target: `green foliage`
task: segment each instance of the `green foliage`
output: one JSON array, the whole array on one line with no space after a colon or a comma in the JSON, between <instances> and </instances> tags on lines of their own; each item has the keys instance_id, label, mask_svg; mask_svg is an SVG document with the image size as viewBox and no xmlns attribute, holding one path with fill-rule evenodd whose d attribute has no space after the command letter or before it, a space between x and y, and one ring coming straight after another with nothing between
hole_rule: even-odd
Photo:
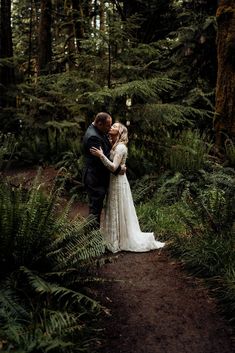
<instances>
[{"instance_id":1,"label":"green foliage","mask_svg":"<svg viewBox=\"0 0 235 353\"><path fill-rule=\"evenodd\" d=\"M151 175L153 176L149 176L147 175L143 177L134 181L131 186L132 190L132 194L134 202L136 205L143 201L144 202L146 202L149 197L150 199L156 190L158 180L157 176Z\"/></svg>"},{"instance_id":2,"label":"green foliage","mask_svg":"<svg viewBox=\"0 0 235 353\"><path fill-rule=\"evenodd\" d=\"M0 170L1 170L9 164L10 164L11 159L15 151L15 149L17 145L17 143L14 135L10 133L6 134L4 134L0 132Z\"/></svg>"},{"instance_id":3,"label":"green foliage","mask_svg":"<svg viewBox=\"0 0 235 353\"><path fill-rule=\"evenodd\" d=\"M190 197L186 196L187 205L191 211L191 216L186 218L183 211L181 215L190 231L190 236L185 240L185 244L180 250L183 258L187 265L202 273L207 276L223 275L229 269L234 267L235 259L233 251L235 241L234 226L234 203L235 187L233 180L226 191L220 189L216 186L211 185L208 189L202 192L194 200Z\"/></svg>"},{"instance_id":4,"label":"green foliage","mask_svg":"<svg viewBox=\"0 0 235 353\"><path fill-rule=\"evenodd\" d=\"M180 126L191 126L194 118L196 119L205 118L210 118L210 111L202 110L187 106L177 104L169 103L149 103L142 107L137 107L137 110L134 106L133 113L129 115L135 116L134 120L148 122L151 124L154 122L154 127L165 129L165 131L170 128Z\"/></svg>"},{"instance_id":5,"label":"green foliage","mask_svg":"<svg viewBox=\"0 0 235 353\"><path fill-rule=\"evenodd\" d=\"M38 306L37 308L33 302L25 301L22 305L22 295L17 296L15 292L10 289L2 289L0 292L0 315L2 324L0 334L3 345L2 351L6 352L13 347L15 352L78 352L85 351L88 347L88 342L83 342L82 333L84 330L83 324L79 314L71 312L65 310L61 311L48 305L41 308Z\"/></svg>"},{"instance_id":6,"label":"green foliage","mask_svg":"<svg viewBox=\"0 0 235 353\"><path fill-rule=\"evenodd\" d=\"M77 123L68 121L56 122L58 121L48 121L44 127L38 127L36 128L32 126L24 129L17 139L17 147L14 153L14 158L26 164L36 164L45 162L55 163L60 160L67 151L73 152L74 147L76 144L77 153L79 153L78 159L81 154L81 132Z\"/></svg>"},{"instance_id":7,"label":"green foliage","mask_svg":"<svg viewBox=\"0 0 235 353\"><path fill-rule=\"evenodd\" d=\"M152 198L147 198L147 202L140 203L137 209L142 231L152 230L162 240L168 242L168 247L173 255L181 259L185 266L195 274L207 278L209 284L223 305L223 309L234 323L234 308L235 298L234 283L235 279L234 274L235 258L234 254L235 238L235 177L235 171L231 168L226 168L213 163L207 166L208 170L202 170L194 174L166 173L155 180L155 191Z\"/></svg>"},{"instance_id":8,"label":"green foliage","mask_svg":"<svg viewBox=\"0 0 235 353\"><path fill-rule=\"evenodd\" d=\"M138 14L140 18L139 25L140 28L136 30L135 36L139 42L144 43L150 43L159 39L165 36L174 28L176 16L174 4L174 0L159 0L157 1L153 0L149 0L147 4L144 0L137 0L130 3L126 2L124 8L126 9L127 15Z\"/></svg>"},{"instance_id":9,"label":"green foliage","mask_svg":"<svg viewBox=\"0 0 235 353\"><path fill-rule=\"evenodd\" d=\"M136 2L136 6L126 5L128 14L121 13L119 8L106 3L105 12L105 26L101 30L96 20L84 16L78 24L74 19L77 15L77 9L67 4L53 4L53 38L54 55L50 74L37 77L29 74L35 67L35 46L31 47L32 51L30 63L25 43L26 37L19 23L19 13L24 19L25 25L29 26L31 12L27 12L29 1L25 0L20 4L17 0L13 7L13 22L20 35L20 43L16 53L24 52L25 62L19 65L23 73L29 70L27 79L17 85L15 118L22 120L23 128L21 129L22 143L17 157L32 163L58 162L62 159L61 165L66 166L72 158L67 140L71 135L66 132L71 124L78 124L76 128L79 135L83 134L85 128L98 111L110 111L114 119L124 122L128 119L131 123L129 130L131 139L129 164L130 173L134 179L135 163L134 159L138 158L144 167L138 177L157 169L163 164L163 152L167 142L167 135L179 128L199 126L204 127L211 123L209 110L213 110L213 88L203 82L189 78L192 67L191 57L185 57L183 47L191 41L198 43L198 31L203 35L212 29L212 22L208 20L206 10L200 18L196 11L191 11L194 23L190 25L189 10L183 9L181 4L176 4L172 1L161 1L147 9L145 2ZM74 41L73 35L70 31L71 24L82 27L86 36L82 35ZM150 35L150 28L142 25L149 21L159 29ZM32 21L32 37L28 39L34 43L35 19L33 14ZM129 110L126 105L126 98L132 98L132 105ZM161 22L167 20L168 25L160 29ZM88 14L85 4L81 4L84 14ZM71 173L75 175L80 167L76 166ZM36 4L32 11L36 13L40 8ZM185 62L191 70L183 70ZM143 150L144 159L137 151ZM66 40L71 33L71 43ZM182 29L192 27L191 32ZM142 11L149 17L144 19ZM25 134L36 138L25 138ZM145 36L151 38L151 40L144 40ZM169 34L165 39L162 33ZM160 21L152 20L157 16ZM96 4L98 10L100 4ZM136 38L142 38L139 42Z\"/></svg>"},{"instance_id":10,"label":"green foliage","mask_svg":"<svg viewBox=\"0 0 235 353\"><path fill-rule=\"evenodd\" d=\"M170 241L178 234L186 234L186 228L185 224L179 216L178 207L180 207L180 203L176 203L171 205L162 205L160 200L156 197L147 202L139 204L137 208L138 218L141 226L141 230L146 232L153 231L156 235L157 239L161 239L163 241Z\"/></svg>"},{"instance_id":11,"label":"green foliage","mask_svg":"<svg viewBox=\"0 0 235 353\"><path fill-rule=\"evenodd\" d=\"M92 230L92 222L81 219L68 220L69 204L61 212L59 190L52 189L50 195L46 196L41 190L40 181L36 179L32 188L28 191L21 187L15 188L6 182L0 181L0 229L1 258L0 263L0 280L1 284L0 299L0 319L3 324L0 330L0 338L3 343L3 351L8 351L13 346L15 351L34 352L74 352L89 351L93 334L95 342L95 318L102 308L91 296L84 283L93 281L92 269L96 263L97 259L104 251L102 236L98 231Z\"/></svg>"},{"instance_id":12,"label":"green foliage","mask_svg":"<svg viewBox=\"0 0 235 353\"><path fill-rule=\"evenodd\" d=\"M48 199L41 190L41 186L36 179L35 183L29 192L21 188L9 187L8 183L1 182L0 197L0 203L1 215L0 221L1 233L0 238L3 254L1 258L1 271L2 276L9 271L15 270L20 266L27 266L31 268L33 266L46 268L52 260L53 266L60 263L60 267L67 266L71 257L71 264L76 263L87 258L97 255L103 248L100 235L94 234L92 231L89 236L84 228L89 228L89 223L78 220L71 223L67 219L68 207L60 216L56 215L58 206L59 198L58 191L52 191ZM97 247L97 249L92 248L93 240ZM87 246L91 247L87 254ZM52 255L52 249L56 252ZM30 256L33 252L35 257ZM66 256L62 255L66 252Z\"/></svg>"},{"instance_id":13,"label":"green foliage","mask_svg":"<svg viewBox=\"0 0 235 353\"><path fill-rule=\"evenodd\" d=\"M68 151L64 152L61 156L61 160L56 164L56 168L63 168L63 172L61 177L59 178L62 183L63 181L64 189L68 190L69 194L76 198L84 199L86 197L82 180L84 167L84 157L81 150L81 142L78 140L72 141L74 140L68 140Z\"/></svg>"},{"instance_id":14,"label":"green foliage","mask_svg":"<svg viewBox=\"0 0 235 353\"><path fill-rule=\"evenodd\" d=\"M174 137L170 143L171 147L167 151L165 155L166 165L168 165L173 172L190 173L196 172L204 167L206 159L208 159L208 154L212 146L212 145L208 143L205 134L201 138L199 131L185 130L179 135Z\"/></svg>"},{"instance_id":15,"label":"green foliage","mask_svg":"<svg viewBox=\"0 0 235 353\"><path fill-rule=\"evenodd\" d=\"M231 139L227 139L225 142L225 146L226 156L228 160L229 164L231 167L235 167L235 146L232 140Z\"/></svg>"},{"instance_id":16,"label":"green foliage","mask_svg":"<svg viewBox=\"0 0 235 353\"><path fill-rule=\"evenodd\" d=\"M158 98L159 95L174 89L174 87L178 86L177 82L174 81L165 76L157 76L159 77L154 77L150 79L146 80L141 79L141 80L130 81L121 85L118 85L114 88L110 89L104 88L98 92L90 93L85 93L85 96L94 103L103 103L104 100L111 99L115 99L123 97L130 96L136 97L136 99L140 99L146 102L154 98Z\"/></svg>"},{"instance_id":17,"label":"green foliage","mask_svg":"<svg viewBox=\"0 0 235 353\"><path fill-rule=\"evenodd\" d=\"M180 87L180 84L164 75L157 75L153 77L144 79L139 77L135 80L125 80L121 83L117 82L109 89L89 79L81 79L78 72L71 72L58 75L42 76L36 86L33 84L21 85L21 101L18 113L22 121L23 129L20 137L21 141L18 151L18 158L27 160L32 163L39 161L57 162L61 157L64 161L59 165L66 165L71 156L69 139L73 138L80 139L83 132L83 128L98 111L107 110L112 111L113 118L124 122L125 119L132 121L129 129L131 140L130 151L136 152L143 149L146 165L146 169L142 172L149 172L153 165L160 166L161 162L158 157L162 155L161 146L166 143L166 134L168 129L174 129L179 126L191 126L193 120L210 118L210 112L173 103L167 102L173 92ZM126 109L126 97L132 98L132 109ZM149 149L144 146L148 143L153 145L156 152L154 156ZM25 133L33 138L25 137ZM156 142L156 133L159 137ZM135 170L131 165L130 170ZM63 101L58 99L63 97ZM38 116L40 111L40 120Z\"/></svg>"}]
</instances>

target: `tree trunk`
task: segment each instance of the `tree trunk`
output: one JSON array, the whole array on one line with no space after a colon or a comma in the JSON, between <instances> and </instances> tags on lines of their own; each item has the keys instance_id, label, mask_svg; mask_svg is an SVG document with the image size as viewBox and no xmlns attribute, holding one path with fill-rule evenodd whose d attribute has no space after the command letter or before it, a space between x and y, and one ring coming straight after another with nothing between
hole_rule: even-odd
<instances>
[{"instance_id":1,"label":"tree trunk","mask_svg":"<svg viewBox=\"0 0 235 353\"><path fill-rule=\"evenodd\" d=\"M234 0L222 0L219 4L216 15L218 25L217 44L217 48L218 70L217 74L216 97L215 119L214 124L216 135L216 144L219 148L223 147L224 141L227 137L234 139L235 137L235 7Z\"/></svg>"},{"instance_id":2,"label":"tree trunk","mask_svg":"<svg viewBox=\"0 0 235 353\"><path fill-rule=\"evenodd\" d=\"M68 2L65 2L64 9L64 11L67 17L66 32L66 39L64 47L64 52L66 60L66 68L69 70L73 70L75 66L74 63L74 56L76 52L75 43L75 37L76 39L74 25L73 8L72 3Z\"/></svg>"},{"instance_id":3,"label":"tree trunk","mask_svg":"<svg viewBox=\"0 0 235 353\"><path fill-rule=\"evenodd\" d=\"M52 46L51 23L51 13L52 7L51 0L41 0L41 7L40 5L41 11L40 15L39 32L38 39L39 45L38 66L39 74L44 74L48 72L49 70L49 64L51 60L52 56Z\"/></svg>"},{"instance_id":4,"label":"tree trunk","mask_svg":"<svg viewBox=\"0 0 235 353\"><path fill-rule=\"evenodd\" d=\"M100 20L100 31L103 32L105 31L105 7L104 0L100 0L99 14Z\"/></svg>"},{"instance_id":5,"label":"tree trunk","mask_svg":"<svg viewBox=\"0 0 235 353\"><path fill-rule=\"evenodd\" d=\"M84 27L84 15L82 6L80 0L72 0L73 14L74 29L76 40L77 51L80 52L81 50L81 41L84 37L85 32Z\"/></svg>"},{"instance_id":6,"label":"tree trunk","mask_svg":"<svg viewBox=\"0 0 235 353\"><path fill-rule=\"evenodd\" d=\"M97 24L97 18L98 10L97 12L98 7L97 0L94 0L93 7L94 5L93 16L93 24L94 32L96 32ZM95 34L96 36L96 33Z\"/></svg>"},{"instance_id":7,"label":"tree trunk","mask_svg":"<svg viewBox=\"0 0 235 353\"><path fill-rule=\"evenodd\" d=\"M29 35L28 44L29 42L28 49L28 66L27 73L28 71L28 76L31 76L31 67L32 51L32 37L33 21L33 1L31 0L30 5L30 16L29 31Z\"/></svg>"},{"instance_id":8,"label":"tree trunk","mask_svg":"<svg viewBox=\"0 0 235 353\"><path fill-rule=\"evenodd\" d=\"M83 4L83 8L85 17L90 17L91 19L92 7L92 0L86 0Z\"/></svg>"},{"instance_id":9,"label":"tree trunk","mask_svg":"<svg viewBox=\"0 0 235 353\"><path fill-rule=\"evenodd\" d=\"M12 58L13 56L12 30L11 27L11 0L1 0L0 17L0 58ZM15 82L14 68L11 65L0 65L0 107L5 107L3 106L9 105L5 94L8 86Z\"/></svg>"},{"instance_id":10,"label":"tree trunk","mask_svg":"<svg viewBox=\"0 0 235 353\"><path fill-rule=\"evenodd\" d=\"M92 26L92 18L94 14L94 11L92 11L93 7L92 0L85 0L82 5L84 16L85 20L86 18L85 32L89 31Z\"/></svg>"}]
</instances>

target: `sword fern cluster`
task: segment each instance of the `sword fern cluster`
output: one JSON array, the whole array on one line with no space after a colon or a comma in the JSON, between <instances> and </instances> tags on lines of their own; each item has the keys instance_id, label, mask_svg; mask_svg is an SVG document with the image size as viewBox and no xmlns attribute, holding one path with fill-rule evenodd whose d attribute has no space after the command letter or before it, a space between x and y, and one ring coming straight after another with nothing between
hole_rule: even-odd
<instances>
[{"instance_id":1,"label":"sword fern cluster","mask_svg":"<svg viewBox=\"0 0 235 353\"><path fill-rule=\"evenodd\" d=\"M45 196L37 179L29 192L21 187L13 187L8 182L0 181L0 245L1 249L0 266L0 318L1 324L0 333L1 351L6 352L12 348L16 352L86 352L89 348L93 339L95 318L102 309L101 305L93 299L89 287L92 281L97 280L92 274L92 269L98 258L104 250L101 234L97 231L92 230L91 223L80 219L68 221L69 204L61 213L59 190L52 190L49 196Z\"/></svg>"}]
</instances>

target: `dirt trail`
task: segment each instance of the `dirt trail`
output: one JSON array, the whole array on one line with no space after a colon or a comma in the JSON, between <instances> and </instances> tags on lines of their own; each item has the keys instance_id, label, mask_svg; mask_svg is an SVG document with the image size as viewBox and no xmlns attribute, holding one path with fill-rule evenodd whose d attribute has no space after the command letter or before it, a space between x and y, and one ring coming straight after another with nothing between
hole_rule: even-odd
<instances>
[{"instance_id":1,"label":"dirt trail","mask_svg":"<svg viewBox=\"0 0 235 353\"><path fill-rule=\"evenodd\" d=\"M111 316L106 318L101 324L105 329L104 336L107 340L107 344L102 346L99 352L107 353L235 353L235 346L233 341L231 328L225 322L218 313L215 301L211 299L200 281L188 276L181 268L180 264L172 260L167 253L167 248L147 253L122 253L113 257L113 261L103 266L100 273L103 277L117 280L104 285L101 294L101 302L111 309Z\"/></svg>"},{"instance_id":2,"label":"dirt trail","mask_svg":"<svg viewBox=\"0 0 235 353\"><path fill-rule=\"evenodd\" d=\"M99 324L103 332L104 343L100 346L99 353L235 353L235 342L232 336L232 330L218 313L216 301L211 299L201 281L187 275L178 262L171 259L166 248L146 253L132 253L124 252L114 255L107 254L111 261L106 263L99 271L98 275L105 278L114 280L104 284L98 289L97 297L110 311L111 315L101 320ZM36 168L25 171L8 171L8 175L19 177L22 172L24 181L30 183L36 173ZM46 185L50 185L57 172L52 168L46 168L41 175ZM72 218L78 213L83 216L87 215L88 210L86 205L77 202L72 208L71 213Z\"/></svg>"}]
</instances>

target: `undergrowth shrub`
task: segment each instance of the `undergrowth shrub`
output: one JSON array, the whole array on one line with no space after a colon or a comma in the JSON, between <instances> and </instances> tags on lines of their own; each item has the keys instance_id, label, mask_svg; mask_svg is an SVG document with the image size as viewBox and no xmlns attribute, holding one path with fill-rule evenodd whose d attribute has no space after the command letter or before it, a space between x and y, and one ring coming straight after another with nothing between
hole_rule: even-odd
<instances>
[{"instance_id":1,"label":"undergrowth shrub","mask_svg":"<svg viewBox=\"0 0 235 353\"><path fill-rule=\"evenodd\" d=\"M170 145L171 145L169 149L166 149L165 158L165 162L172 172L191 173L196 172L204 167L204 163L208 157L208 154L211 148L211 144L208 143L206 135L204 134L201 136L198 130L192 130L188 129L183 131L179 134L175 136L169 141Z\"/></svg>"},{"instance_id":2,"label":"undergrowth shrub","mask_svg":"<svg viewBox=\"0 0 235 353\"><path fill-rule=\"evenodd\" d=\"M9 165L10 165L11 159L15 151L17 144L14 134L9 133L7 134L0 132L0 169L1 171Z\"/></svg>"},{"instance_id":3,"label":"undergrowth shrub","mask_svg":"<svg viewBox=\"0 0 235 353\"><path fill-rule=\"evenodd\" d=\"M92 296L91 283L99 280L94 275L93 271L104 248L101 233L92 229L92 222L78 218L71 221L68 217L70 203L61 211L59 190L52 189L50 195L46 196L41 190L41 185L37 179L30 190L26 190L21 187L14 187L6 181L0 180L0 246L1 250L0 265L0 318L1 324L0 333L1 351L8 352L12 350L18 352L88 352L95 343L97 334L96 317L104 309Z\"/></svg>"},{"instance_id":4,"label":"undergrowth shrub","mask_svg":"<svg viewBox=\"0 0 235 353\"><path fill-rule=\"evenodd\" d=\"M167 173L160 177L156 183L158 187L151 199L147 199L147 202L142 201L137 208L142 231L154 231L157 237L164 241L168 240L168 247L173 255L181 259L187 268L195 274L207 279L207 283L212 286L213 292L223 304L222 309L233 323L235 316L235 251L235 171L231 168L225 168L220 165L210 165L210 171L201 170L196 177L188 174L175 173L177 174Z\"/></svg>"},{"instance_id":5,"label":"undergrowth shrub","mask_svg":"<svg viewBox=\"0 0 235 353\"><path fill-rule=\"evenodd\" d=\"M56 163L61 160L62 157L65 152L75 150L81 154L80 150L81 146L81 139L82 133L78 123L72 121L68 121L48 121L44 123L27 126L24 126L17 137L18 146L14 154L14 158L24 164L37 164Z\"/></svg>"},{"instance_id":6,"label":"undergrowth shrub","mask_svg":"<svg viewBox=\"0 0 235 353\"><path fill-rule=\"evenodd\" d=\"M235 167L235 146L232 140L231 139L227 139L225 142L225 146L226 156L228 160L228 162L231 167Z\"/></svg>"}]
</instances>

